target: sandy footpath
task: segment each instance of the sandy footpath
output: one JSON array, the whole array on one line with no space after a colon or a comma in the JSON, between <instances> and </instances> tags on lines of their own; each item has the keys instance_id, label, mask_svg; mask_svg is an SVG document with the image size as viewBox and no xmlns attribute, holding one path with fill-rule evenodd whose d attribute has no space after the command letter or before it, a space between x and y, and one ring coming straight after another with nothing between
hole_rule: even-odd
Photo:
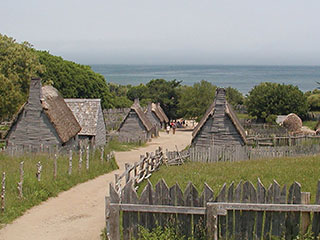
<instances>
[{"instance_id":1,"label":"sandy footpath","mask_svg":"<svg viewBox=\"0 0 320 240\"><path fill-rule=\"evenodd\" d=\"M108 192L108 187L110 182L114 181L114 174L123 172L125 163L133 163L139 160L141 154L153 151L160 145L164 149L174 150L176 144L180 151L191 142L191 132L177 131L175 135L163 133L160 133L160 137L154 139L145 147L127 152L120 152L116 153L116 159L120 169L96 178L87 182L78 185L69 190L64 192L29 210L22 216L0 230L0 239L3 240L30 240L49 240L53 239L66 240L79 239L88 240L92 240L100 239L99 235L104 227L105 197Z\"/></svg>"}]
</instances>

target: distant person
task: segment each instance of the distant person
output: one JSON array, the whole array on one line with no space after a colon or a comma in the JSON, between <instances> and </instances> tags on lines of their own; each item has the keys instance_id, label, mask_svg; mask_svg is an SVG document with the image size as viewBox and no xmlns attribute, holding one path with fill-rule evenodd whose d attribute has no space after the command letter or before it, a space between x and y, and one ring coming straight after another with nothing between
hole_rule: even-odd
<instances>
[{"instance_id":1,"label":"distant person","mask_svg":"<svg viewBox=\"0 0 320 240\"><path fill-rule=\"evenodd\" d=\"M169 134L170 130L170 125L167 125L166 130L167 134Z\"/></svg>"},{"instance_id":2,"label":"distant person","mask_svg":"<svg viewBox=\"0 0 320 240\"><path fill-rule=\"evenodd\" d=\"M174 122L172 126L173 132L173 134L175 134L176 128L177 126Z\"/></svg>"}]
</instances>

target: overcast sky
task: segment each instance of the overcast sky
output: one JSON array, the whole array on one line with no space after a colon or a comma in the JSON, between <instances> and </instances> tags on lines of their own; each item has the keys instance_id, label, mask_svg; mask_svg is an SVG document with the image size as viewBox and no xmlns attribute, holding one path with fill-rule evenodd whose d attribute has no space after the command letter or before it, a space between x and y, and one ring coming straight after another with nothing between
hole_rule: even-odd
<instances>
[{"instance_id":1,"label":"overcast sky","mask_svg":"<svg viewBox=\"0 0 320 240\"><path fill-rule=\"evenodd\" d=\"M157 0L56 0L49 1L41 0L0 0L0 33L13 37L19 41L28 41L38 49L49 50L52 54L61 56L66 59L85 64L103 63L110 64L254 64L283 65L320 65L320 0L270 0L266 1L252 0Z\"/></svg>"}]
</instances>

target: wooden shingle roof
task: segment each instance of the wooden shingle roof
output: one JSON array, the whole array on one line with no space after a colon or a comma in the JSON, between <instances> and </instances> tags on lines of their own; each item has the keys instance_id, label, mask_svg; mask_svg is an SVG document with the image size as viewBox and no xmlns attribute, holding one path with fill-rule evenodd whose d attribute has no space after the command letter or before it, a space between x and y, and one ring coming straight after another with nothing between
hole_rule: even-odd
<instances>
[{"instance_id":1,"label":"wooden shingle roof","mask_svg":"<svg viewBox=\"0 0 320 240\"><path fill-rule=\"evenodd\" d=\"M70 108L81 127L81 132L80 130L79 135L96 136L97 134L98 115L101 108L100 99L65 99L65 101L69 108Z\"/></svg>"}]
</instances>

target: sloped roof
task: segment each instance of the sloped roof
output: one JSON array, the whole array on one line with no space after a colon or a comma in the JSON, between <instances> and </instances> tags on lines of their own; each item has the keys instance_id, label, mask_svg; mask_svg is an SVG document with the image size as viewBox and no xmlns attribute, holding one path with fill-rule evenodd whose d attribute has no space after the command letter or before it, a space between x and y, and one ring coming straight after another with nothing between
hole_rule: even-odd
<instances>
[{"instance_id":1,"label":"sloped roof","mask_svg":"<svg viewBox=\"0 0 320 240\"><path fill-rule=\"evenodd\" d=\"M167 124L169 121L169 120L167 116L160 105L160 102L159 104L158 102L157 107L159 111L163 117L164 120Z\"/></svg>"},{"instance_id":2,"label":"sloped roof","mask_svg":"<svg viewBox=\"0 0 320 240\"><path fill-rule=\"evenodd\" d=\"M101 100L99 99L65 99L66 104L70 108L81 127L81 132L80 130L79 135L86 135L95 136L97 133L97 127L99 110L101 109Z\"/></svg>"},{"instance_id":3,"label":"sloped roof","mask_svg":"<svg viewBox=\"0 0 320 240\"><path fill-rule=\"evenodd\" d=\"M121 123L119 127L119 129L121 128L123 124L126 120L129 115L131 110L135 111L137 114L139 118L147 130L148 131L149 131L153 128L152 124L143 111L140 106L140 104L135 102L131 107L130 110L124 118Z\"/></svg>"},{"instance_id":4,"label":"sloped roof","mask_svg":"<svg viewBox=\"0 0 320 240\"><path fill-rule=\"evenodd\" d=\"M241 124L232 107L226 100L225 103L226 104L225 108L225 112L231 120L236 129L240 135L245 144L247 143L246 134L244 129ZM194 129L192 133L192 137L195 138L200 130L204 125L208 118L214 115L215 107L216 103L216 99L215 97L214 101L207 110L205 114L197 125ZM221 90L221 89L218 88L216 94L217 97L217 92Z\"/></svg>"},{"instance_id":5,"label":"sloped roof","mask_svg":"<svg viewBox=\"0 0 320 240\"><path fill-rule=\"evenodd\" d=\"M68 107L63 98L55 88L51 86L42 86L42 98L41 100L42 106L50 121L55 128L60 138L64 143L69 141L69 140L80 132L81 128L69 107Z\"/></svg>"},{"instance_id":6,"label":"sloped roof","mask_svg":"<svg viewBox=\"0 0 320 240\"><path fill-rule=\"evenodd\" d=\"M155 103L152 103L151 106L151 111L155 113L155 115L159 118L160 122L164 122L165 121L163 116Z\"/></svg>"}]
</instances>

